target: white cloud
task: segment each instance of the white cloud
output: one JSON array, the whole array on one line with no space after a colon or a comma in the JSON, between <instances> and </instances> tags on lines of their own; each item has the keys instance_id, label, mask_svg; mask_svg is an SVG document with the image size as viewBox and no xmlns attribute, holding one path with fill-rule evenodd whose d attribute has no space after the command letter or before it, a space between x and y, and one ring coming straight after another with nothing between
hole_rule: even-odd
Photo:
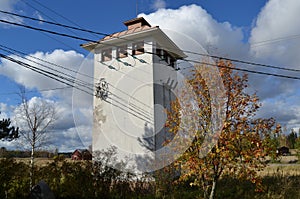
<instances>
[{"instance_id":1,"label":"white cloud","mask_svg":"<svg viewBox=\"0 0 300 199\"><path fill-rule=\"evenodd\" d=\"M190 40L196 42L201 45L211 54L215 54L223 56L256 62L261 62L281 66L287 66L299 68L300 58L298 54L300 46L300 36L296 39L288 39L267 45L258 46L250 45L257 42L292 35L299 34L300 30L300 25L297 20L300 16L299 10L300 6L300 1L296 0L289 0L285 1L275 0L270 0L262 10L256 20L249 40L249 44L244 43L244 36L241 28L236 27L228 22L221 23L217 21L205 10L198 5L183 6L178 9L162 9L150 14L141 14L138 16L142 16L152 25L158 25L164 30L168 29L174 31L191 38ZM276 117L278 121L288 124L291 128L292 125L299 126L300 116L293 111L292 108L299 110L299 104L291 99L291 95L299 96L299 81L260 75L249 74L251 89L257 92L264 105L261 109L261 115L270 117L271 116ZM299 74L283 72L274 69L250 66L243 66L239 65L238 67L246 67L251 70L256 70L287 75L295 75L299 77ZM199 52L199 49L191 48L190 42L177 42L182 44L178 46L185 50L189 50ZM280 106L276 101L285 98L286 100L281 101ZM285 107L289 107L286 112L281 110ZM271 113L270 109L275 111L270 114L264 113ZM177 40L170 35L172 39Z\"/></svg>"},{"instance_id":2,"label":"white cloud","mask_svg":"<svg viewBox=\"0 0 300 199\"><path fill-rule=\"evenodd\" d=\"M36 11L35 14L39 20L42 20L38 23L41 24L43 24L43 22L40 22L44 20L44 19L40 13Z\"/></svg>"},{"instance_id":3,"label":"white cloud","mask_svg":"<svg viewBox=\"0 0 300 199\"><path fill-rule=\"evenodd\" d=\"M300 39L299 35L300 29L300 25L298 22L300 15L299 11L300 7L300 1L296 0L288 0L284 1L276 0L270 0L261 11L257 18L254 26L251 32L251 37L248 42L251 44L250 53L255 59L261 62L268 63L289 68L300 69L300 59L299 55L300 47ZM262 78L252 79L253 86L258 89L259 96L264 99L262 111L265 115L271 116L270 112L281 122L288 126L290 128L300 126L300 116L297 112L300 108L299 101L300 97L299 86L300 86L299 81L281 78L269 78ZM266 71L284 75L300 77L300 73L271 69Z\"/></svg>"},{"instance_id":4,"label":"white cloud","mask_svg":"<svg viewBox=\"0 0 300 199\"><path fill-rule=\"evenodd\" d=\"M164 30L165 29L175 31L186 36L191 38L209 52L214 51L213 53L226 53L226 55L237 56L244 56L246 52L246 48L247 46L243 44L243 33L241 29L237 27L232 26L229 22L219 23L205 10L199 6L195 5L191 5L187 6L183 6L178 9L161 9L155 12L148 15L142 14L138 16L142 16L153 26L157 25ZM185 50L190 50L188 46L179 46Z\"/></svg>"},{"instance_id":5,"label":"white cloud","mask_svg":"<svg viewBox=\"0 0 300 199\"><path fill-rule=\"evenodd\" d=\"M58 118L50 132L53 134L51 141L53 147L57 146L60 151L71 151L75 148L79 148L88 147L89 143L91 143L92 113L92 96L76 89L65 89L52 90L45 92L41 92L43 98L45 98L54 103L58 113ZM93 61L89 58L85 58L84 56L73 51L64 51L59 49L52 52L36 52L26 57L32 59L30 56L65 67L76 72L73 72L45 63L47 66L57 70L55 73L59 75L63 73L68 74L80 80L91 84L89 88L93 89L93 65L92 67ZM66 85L63 84L18 65L6 60L2 59L0 63L0 74L7 76L17 83L22 85L29 89L35 89L40 90L65 87ZM22 61L46 70L50 72L50 69L35 64L25 60ZM32 97L28 102L33 103L41 99L38 97ZM6 115L7 105L2 103L1 107L4 111L2 115ZM12 143L5 143L6 147L11 148L16 145ZM82 75L76 73L79 70ZM12 113L12 120L14 116ZM39 60L34 60L39 62ZM16 109L17 107L12 108Z\"/></svg>"},{"instance_id":6,"label":"white cloud","mask_svg":"<svg viewBox=\"0 0 300 199\"><path fill-rule=\"evenodd\" d=\"M14 8L15 4L19 1L17 0L1 0L0 2L0 6L1 10L3 10L9 12L15 12ZM20 18L15 16L9 15L2 13L0 13L0 19L9 21L14 22L21 22L24 21Z\"/></svg>"},{"instance_id":7,"label":"white cloud","mask_svg":"<svg viewBox=\"0 0 300 199\"><path fill-rule=\"evenodd\" d=\"M166 2L163 0L154 0L152 7L152 8L156 10L164 8L166 8Z\"/></svg>"},{"instance_id":8,"label":"white cloud","mask_svg":"<svg viewBox=\"0 0 300 199\"><path fill-rule=\"evenodd\" d=\"M300 58L298 55L300 43L300 39L286 39L279 42L258 46L250 46L244 43L244 36L241 28L236 27L228 22L218 22L205 10L199 6L193 5L188 6L183 6L178 9L161 9L148 15L140 14L152 25L158 25L174 39L182 49L201 52L201 46L211 53L234 58L250 60L256 62L262 62L295 67L299 66ZM56 125L54 134L56 145L59 146L60 151L69 151L87 145L91 140L92 108L92 96L76 90L63 89L47 92L42 92L43 96L49 98L54 97L58 98L57 102L62 118ZM274 117L280 122L287 125L290 128L294 127L299 128L300 114L299 115L300 107L298 103L300 98L298 81L289 80L259 75L249 75L252 90L257 91L259 96L262 100L263 106L258 116L269 117ZM300 4L298 0L288 0L284 1L276 0L270 0L262 10L258 17L251 33L251 37L248 43L253 44L257 42L296 34L300 32L300 24L296 22L300 14L298 12ZM60 87L64 85L4 60L1 61L0 74L4 74L20 84L24 85L28 88L35 88L40 89ZM32 54L38 58L59 64L70 68L76 70L80 68L80 72L93 76L92 69L93 62L89 59L86 61L82 55L72 51L55 50L55 51L48 53L39 52ZM88 77L78 76L84 81L92 83L94 81ZM180 40L181 36L188 38L189 42ZM277 72L276 70L266 69L261 69L270 72ZM162 4L156 8L163 8L166 4ZM250 68L257 71L260 67ZM284 74L291 75L289 72ZM76 119L74 124L73 117Z\"/></svg>"},{"instance_id":9,"label":"white cloud","mask_svg":"<svg viewBox=\"0 0 300 199\"><path fill-rule=\"evenodd\" d=\"M270 0L262 10L258 17L254 28L251 33L250 43L252 44L251 52L258 58L263 58L267 57L275 61L280 64L287 64L293 67L299 67L300 56L299 58L298 53L300 43L300 39L299 35L300 29L300 25L298 22L300 15L299 11L300 7L300 1L296 0L288 0L284 1L278 0ZM293 36L298 35L298 38Z\"/></svg>"},{"instance_id":10,"label":"white cloud","mask_svg":"<svg viewBox=\"0 0 300 199\"><path fill-rule=\"evenodd\" d=\"M29 64L33 66L44 70L47 72L55 73L56 74L55 78L59 80L64 80L59 76L67 74L78 79L79 80L90 83L93 83L93 79L88 77L83 76L79 76L76 72L81 66L85 68L85 72L91 72L92 68L92 60L85 59L83 55L79 54L74 51L65 51L57 49L49 53L37 52L26 57L26 58L42 64L45 66L38 65L34 63L27 60L21 60L24 62ZM42 92L43 96L47 97L51 97L55 96L66 102L71 103L72 101L72 93L73 89L65 88L65 87L69 86L55 80L28 69L24 67L17 64L11 62L7 60L1 59L2 64L0 64L0 74L4 75L10 78L19 84L24 86L28 89L33 89L44 90L51 89L47 92ZM61 66L68 69L66 69L40 61L43 60ZM63 88L65 89L61 89L51 90L56 88ZM32 56L39 59L40 60L33 59ZM13 55L14 58L21 59ZM93 74L86 74L90 76ZM79 95L83 92L80 91Z\"/></svg>"}]
</instances>

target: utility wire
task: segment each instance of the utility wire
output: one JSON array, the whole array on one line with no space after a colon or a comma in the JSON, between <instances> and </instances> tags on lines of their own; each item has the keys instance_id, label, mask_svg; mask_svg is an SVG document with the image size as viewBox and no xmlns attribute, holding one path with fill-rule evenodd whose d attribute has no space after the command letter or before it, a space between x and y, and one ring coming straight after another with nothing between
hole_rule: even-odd
<instances>
[{"instance_id":1,"label":"utility wire","mask_svg":"<svg viewBox=\"0 0 300 199\"><path fill-rule=\"evenodd\" d=\"M209 57L222 59L245 64L258 66L277 69L283 70L296 72L300 72L300 70L296 69L280 67L266 64L262 64L253 62L246 61L224 57L219 56L211 55L189 51L184 51L182 52L190 53L202 56L207 56ZM71 38L84 41L96 43L101 43L100 41L96 41L84 38L56 32L44 29L34 27L17 23L4 20L0 20L0 22L6 23L14 25L20 26L31 29L46 32L52 34L54 34ZM287 78L289 77L285 75L276 75L276 77L280 77ZM268 75L268 73L263 73L266 75ZM270 75L275 76L274 74L270 74ZM233 69L236 70L237 70L237 68ZM252 70L248 70L248 72L250 71Z\"/></svg>"},{"instance_id":2,"label":"utility wire","mask_svg":"<svg viewBox=\"0 0 300 199\"><path fill-rule=\"evenodd\" d=\"M38 68L31 65L15 59L9 56L0 53L0 57L1 57L29 69L40 74L50 78L64 84L77 89L90 95L94 96L94 94L75 85L76 81L75 83L69 79L59 75ZM123 99L119 97L116 99L114 99L110 97L110 99L114 102L105 101L112 105L117 107L138 118L148 122L150 123L152 122L148 120L150 119L151 121L151 116L149 119L149 115L145 115L146 111L141 112L141 109L137 110L137 108L128 106L125 104L119 101L118 99L122 99L124 101ZM91 90L93 93L93 89L86 87L87 88Z\"/></svg>"},{"instance_id":3,"label":"utility wire","mask_svg":"<svg viewBox=\"0 0 300 199\"><path fill-rule=\"evenodd\" d=\"M26 28L35 30L48 33L61 36L68 37L74 39L80 40L88 42L96 42L96 41L89 39L84 38L71 35L63 33L61 33L53 31L40 28L38 28L31 26L18 23L12 22L5 20L0 19L0 22L9 24L17 26L24 27Z\"/></svg>"},{"instance_id":4,"label":"utility wire","mask_svg":"<svg viewBox=\"0 0 300 199\"><path fill-rule=\"evenodd\" d=\"M87 91L72 84L65 79L63 77L38 68L26 63L15 59L9 56L3 55L5 54L0 53L0 57L4 58L5 59L15 63L31 70L45 76L55 80L59 82L67 85L68 86L73 87L84 92L88 94L92 94ZM62 81L65 80L67 81Z\"/></svg>"},{"instance_id":5,"label":"utility wire","mask_svg":"<svg viewBox=\"0 0 300 199\"><path fill-rule=\"evenodd\" d=\"M45 13L38 9L33 6L25 1L26 0L20 0L28 6L32 8L37 11L37 12L42 14L52 20L55 21L54 19L47 15ZM60 43L69 48L74 49L74 48L67 44L54 38L49 35L48 35L43 32L42 32L44 35L58 42L59 43ZM74 31L68 30L74 34L77 34L73 32ZM7 14L11 12L4 11L4 12L2 13L7 12ZM10 13L13 14L11 15L16 14L15 16L17 16L17 14L15 13ZM25 15L24 17L26 17Z\"/></svg>"},{"instance_id":6,"label":"utility wire","mask_svg":"<svg viewBox=\"0 0 300 199\"><path fill-rule=\"evenodd\" d=\"M27 55L27 54L21 51L16 50L6 46L0 44L0 50L2 47L4 51L11 53L18 56L18 54L32 58L39 61L44 62L51 65L64 69L64 70L79 74L79 75L90 78L90 79L97 80L97 79L89 75L82 73L79 72L63 66L41 59L31 55ZM109 83L110 86L119 91L130 98L131 99L151 109L152 108L148 105L133 97L132 96L111 84ZM95 86L92 84L90 84L81 80L78 80L81 82L86 85ZM130 103L131 106L134 106L146 113L146 111L139 107ZM40 63L34 62L33 63L39 64L40 66ZM54 70L60 73L61 71ZM116 95L114 94L110 92L112 95ZM67 74L69 77L73 77L71 76L70 76ZM77 78L76 81L78 81ZM124 99L121 100L124 101ZM20 57L23 58L25 57ZM50 69L52 70L51 67ZM31 61L30 59L29 61Z\"/></svg>"},{"instance_id":7,"label":"utility wire","mask_svg":"<svg viewBox=\"0 0 300 199\"><path fill-rule=\"evenodd\" d=\"M79 85L84 87L88 88L90 88L86 86L90 85L94 85L92 84L87 83L68 74L64 73L63 72L52 68L48 66L43 64L29 59L25 57L23 57L17 54L15 54L17 56L21 58L36 64L44 67L45 68L49 69L51 71L57 72L61 75L65 75L65 79L67 78L70 82L75 83ZM2 48L0 46L0 50L1 49L6 52L14 54L13 52Z\"/></svg>"},{"instance_id":8,"label":"utility wire","mask_svg":"<svg viewBox=\"0 0 300 199\"><path fill-rule=\"evenodd\" d=\"M236 59L225 57L213 55L206 54L194 52L193 51L183 50L183 52L184 52L197 55L226 60L239 63L250 65L259 66L263 67L276 69L283 70L287 71L300 72L300 70L298 69L289 68L276 66L268 64L264 64L247 61ZM66 25L58 23L51 22L35 18L29 17L23 15L19 15L14 13L9 12L0 10L0 12L7 14L11 14L12 15L21 17L25 18L29 18L29 19L47 23L67 28L72 28L70 29L78 30L95 34L105 36L109 36L109 34L98 32L93 31L89 30ZM99 41L95 41L79 37L73 39L79 39L83 41L86 41L96 43L101 43ZM115 37L117 38L126 40L125 38L121 38L117 36ZM64 35L60 35L61 33L58 34L61 36L66 36ZM295 35L292 37L298 36L300 35ZM284 39L282 38L277 38L280 39ZM45 30L43 31L47 31L49 30ZM75 36L71 36L71 38L73 37ZM169 49L167 50L171 50L173 49ZM269 41L271 40L266 40Z\"/></svg>"},{"instance_id":9,"label":"utility wire","mask_svg":"<svg viewBox=\"0 0 300 199\"><path fill-rule=\"evenodd\" d=\"M19 50L16 50L12 48L5 46L1 44L0 43L0 47L10 50L14 54L20 54L24 56L27 56L34 59L48 64L56 67L61 68L70 72L81 75L82 76L90 78L96 80L95 78L91 76L77 71L67 67L51 62L48 61L44 59L41 59L37 57L30 55L27 54Z\"/></svg>"},{"instance_id":10,"label":"utility wire","mask_svg":"<svg viewBox=\"0 0 300 199\"><path fill-rule=\"evenodd\" d=\"M197 55L209 57L214 58L225 60L229 61L236 62L249 65L258 66L269 68L277 69L282 70L296 72L300 72L300 70L298 69L289 68L281 67L276 66L268 64L255 63L253 62L247 61L236 59L234 59L226 57L219 56L206 54L193 52L191 51L184 51L187 52L192 53Z\"/></svg>"},{"instance_id":11,"label":"utility wire","mask_svg":"<svg viewBox=\"0 0 300 199\"><path fill-rule=\"evenodd\" d=\"M11 15L23 18L29 19L31 20L40 22L49 24L58 26L66 28L80 31L85 32L86 32L90 33L104 36L108 36L107 34L103 33L101 33L85 29L81 28L79 28L72 26L66 25L59 23L48 21L42 19L38 19L36 18L30 17L23 15L18 14L6 11L0 10L0 13L2 13Z\"/></svg>"},{"instance_id":12,"label":"utility wire","mask_svg":"<svg viewBox=\"0 0 300 199\"><path fill-rule=\"evenodd\" d=\"M101 42L94 41L92 40L79 37L65 34L43 29L37 28L30 26L16 23L7 21L5 20L0 20L0 22L2 22L14 25L21 26L27 28L36 30L41 31L47 32L49 33L58 35L80 40L92 42L99 43ZM280 75L272 73L263 72L259 72L246 69L241 69L236 67L234 68L230 68L233 70L237 70L246 72L251 73L266 75L271 76L286 78L292 79L299 80L298 77L289 76L285 75ZM253 65L262 65L264 64L260 64L249 62L247 63L251 63ZM242 62L241 60L236 60L234 61L243 63ZM197 62L198 61L192 60L189 61L193 62ZM182 59L186 61L188 60L186 59ZM226 58L229 60L232 60L228 58ZM209 55L204 55L207 56L211 56ZM264 65L267 66L271 66L269 65ZM217 57L219 56L215 56L213 57ZM294 69L290 69L288 70L292 70ZM200 56L200 53L196 53L199 54Z\"/></svg>"},{"instance_id":13,"label":"utility wire","mask_svg":"<svg viewBox=\"0 0 300 199\"><path fill-rule=\"evenodd\" d=\"M66 86L64 87L51 88L45 89L40 89L37 91L27 91L24 93L31 93L42 92L46 92L58 90L62 90L72 88L74 88L70 86ZM8 92L6 93L0 93L1 97L3 95L18 95L18 93L16 92Z\"/></svg>"},{"instance_id":14,"label":"utility wire","mask_svg":"<svg viewBox=\"0 0 300 199\"><path fill-rule=\"evenodd\" d=\"M260 41L253 43L249 44L252 46L250 47L257 47L265 45L271 43L279 42L285 40L295 39L300 37L300 34L295 34L297 35L291 35L284 37L279 37L272 39Z\"/></svg>"},{"instance_id":15,"label":"utility wire","mask_svg":"<svg viewBox=\"0 0 300 199\"><path fill-rule=\"evenodd\" d=\"M300 77L290 76L277 74L264 72L260 71L257 71L245 69L234 67L224 66L216 64L212 64L212 63L198 61L192 60L184 59L185 61L192 62L198 64L203 64L213 66L220 68L225 68L240 71L251 73L264 75L271 76L286 78L290 79L299 80L300 80ZM183 69L191 68L195 66L188 66L190 67L186 67Z\"/></svg>"},{"instance_id":16,"label":"utility wire","mask_svg":"<svg viewBox=\"0 0 300 199\"><path fill-rule=\"evenodd\" d=\"M57 12L50 8L44 5L38 1L34 0L31 0L34 2L44 8L50 11L51 12L52 12L62 18L74 25L80 28L77 30L82 29L83 31L84 27L83 29L81 26L76 23L72 21L66 17ZM97 34L96 32L94 33L94 31L86 31L86 28L85 31L85 32L89 32L95 34ZM52 21L53 21L57 22L56 21L52 19Z\"/></svg>"}]
</instances>

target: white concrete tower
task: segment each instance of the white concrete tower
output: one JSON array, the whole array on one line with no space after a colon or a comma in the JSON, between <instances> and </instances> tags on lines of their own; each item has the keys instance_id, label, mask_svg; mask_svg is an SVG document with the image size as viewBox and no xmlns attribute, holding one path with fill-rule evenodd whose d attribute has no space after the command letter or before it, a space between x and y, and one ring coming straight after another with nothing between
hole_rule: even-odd
<instances>
[{"instance_id":1,"label":"white concrete tower","mask_svg":"<svg viewBox=\"0 0 300 199\"><path fill-rule=\"evenodd\" d=\"M170 133L167 132L164 126L166 116L164 109L169 107L170 103L175 97L171 89L176 86L176 60L187 57L168 36L157 26L153 27L143 18L137 18L124 22L128 30L115 33L105 37L98 42L83 44L82 47L90 52L94 53L94 67L95 89L94 106L93 151L106 149L112 146L117 147L118 157L120 159L126 160L129 165L138 171L151 171L158 168L154 160L158 161L160 165L163 160L157 158L158 154L162 153L165 140L170 138Z\"/></svg>"}]
</instances>

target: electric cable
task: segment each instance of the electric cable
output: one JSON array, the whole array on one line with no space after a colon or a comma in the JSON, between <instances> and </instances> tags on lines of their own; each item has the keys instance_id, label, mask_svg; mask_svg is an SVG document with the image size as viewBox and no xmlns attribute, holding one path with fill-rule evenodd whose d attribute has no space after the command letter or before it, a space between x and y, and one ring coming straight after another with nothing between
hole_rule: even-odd
<instances>
[{"instance_id":1,"label":"electric cable","mask_svg":"<svg viewBox=\"0 0 300 199\"><path fill-rule=\"evenodd\" d=\"M225 57L213 55L206 54L200 53L195 52L186 50L182 50L183 52L196 55L205 56L213 58L215 58L227 60L234 62L242 63L243 64L252 65L264 67L277 69L289 71L300 72L300 70L298 69L288 68L276 66L268 64L264 64L247 61L236 59ZM99 35L108 36L112 36L110 35L105 33L97 32L85 29L73 27L74 26L68 26L63 24L51 22L47 21L47 23L50 23L54 25L61 26L66 28L70 28L75 30L77 29L81 31L88 32ZM5 11L0 10L0 12L1 12L18 16L27 18L31 18L33 20L40 21L44 21L39 19L25 16L24 15L20 15L13 13ZM72 38L74 39L78 39L84 41L95 43L103 44L102 42L98 41L91 40L84 38L79 37L77 38ZM120 38L119 36L115 36L115 38L122 39L128 41L124 38ZM171 50L173 49L167 48L167 50ZM69 35L71 38L75 36L73 36ZM64 33L63 35L59 35L61 36L65 36ZM133 40L128 40L129 41L135 41ZM46 31L48 30L43 30ZM55 33L50 33L53 34Z\"/></svg>"},{"instance_id":2,"label":"electric cable","mask_svg":"<svg viewBox=\"0 0 300 199\"><path fill-rule=\"evenodd\" d=\"M94 94L79 87L73 84L72 84L70 82L67 82L71 80L65 78L61 76L57 76L57 74L54 74L37 68L31 65L15 59L11 57L0 53L0 57L1 57L29 69L43 75L59 82L67 85L77 89L90 95L94 96ZM115 99L110 98L114 101L109 103L115 106L120 108L120 104L122 110L126 110L126 112L133 115L133 116L137 117L142 120L150 123L152 122L148 121L149 117L150 116L145 115L142 113L131 107L126 105ZM127 110L126 109L127 107L130 111L130 112ZM65 80L67 81L63 81L64 80Z\"/></svg>"}]
</instances>

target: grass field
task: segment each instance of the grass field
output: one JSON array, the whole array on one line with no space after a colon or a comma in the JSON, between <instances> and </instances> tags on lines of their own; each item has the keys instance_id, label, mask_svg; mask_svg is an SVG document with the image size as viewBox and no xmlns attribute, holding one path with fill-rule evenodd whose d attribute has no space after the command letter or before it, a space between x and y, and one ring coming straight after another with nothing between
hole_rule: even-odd
<instances>
[{"instance_id":1,"label":"grass field","mask_svg":"<svg viewBox=\"0 0 300 199\"><path fill-rule=\"evenodd\" d=\"M282 156L279 163L271 163L262 171L258 173L263 176L271 176L275 174L281 174L285 176L292 175L296 175L300 176L300 163L296 163L298 157L294 156ZM49 163L55 161L51 158L35 158L35 165L38 166L45 166ZM18 162L22 162L28 164L29 164L30 160L30 158L16 158L17 163ZM68 158L64 159L71 162L75 160Z\"/></svg>"}]
</instances>

